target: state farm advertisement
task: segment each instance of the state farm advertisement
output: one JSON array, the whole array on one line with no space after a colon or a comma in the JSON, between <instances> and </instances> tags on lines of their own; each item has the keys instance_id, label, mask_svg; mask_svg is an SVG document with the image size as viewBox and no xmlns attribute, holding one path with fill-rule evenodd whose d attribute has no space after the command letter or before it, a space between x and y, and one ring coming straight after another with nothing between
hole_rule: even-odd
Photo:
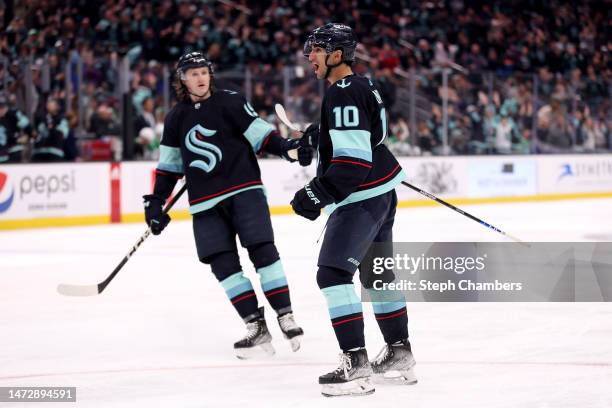
<instances>
[{"instance_id":1,"label":"state farm advertisement","mask_svg":"<svg viewBox=\"0 0 612 408\"><path fill-rule=\"evenodd\" d=\"M94 215L109 214L110 210L109 192L110 186L109 163L94 163L88 164L80 163L76 164L0 165L0 220Z\"/></svg>"}]
</instances>

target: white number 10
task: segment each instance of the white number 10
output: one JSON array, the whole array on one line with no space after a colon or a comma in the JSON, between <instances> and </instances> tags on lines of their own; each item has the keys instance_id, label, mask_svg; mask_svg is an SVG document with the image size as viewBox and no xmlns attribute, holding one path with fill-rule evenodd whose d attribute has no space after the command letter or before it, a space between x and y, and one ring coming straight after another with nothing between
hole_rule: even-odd
<instances>
[{"instance_id":1,"label":"white number 10","mask_svg":"<svg viewBox=\"0 0 612 408\"><path fill-rule=\"evenodd\" d=\"M359 115L358 110L356 106L346 106L344 107L334 107L333 111L335 115L335 127L338 128L342 127L359 126Z\"/></svg>"}]
</instances>

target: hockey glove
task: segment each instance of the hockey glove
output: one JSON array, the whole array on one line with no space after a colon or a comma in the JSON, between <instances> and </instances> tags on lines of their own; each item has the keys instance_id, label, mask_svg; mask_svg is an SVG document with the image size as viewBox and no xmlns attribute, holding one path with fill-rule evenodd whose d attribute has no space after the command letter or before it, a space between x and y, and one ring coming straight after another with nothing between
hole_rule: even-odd
<instances>
[{"instance_id":1,"label":"hockey glove","mask_svg":"<svg viewBox=\"0 0 612 408\"><path fill-rule=\"evenodd\" d=\"M301 140L305 145L313 147L318 144L319 136L319 123L313 123L308 126L303 133Z\"/></svg>"},{"instance_id":2,"label":"hockey glove","mask_svg":"<svg viewBox=\"0 0 612 408\"><path fill-rule=\"evenodd\" d=\"M297 160L301 166L307 166L311 164L313 157L313 149L302 140L304 139L284 139L282 146L282 157L291 162L297 161L289 155L290 151L297 149Z\"/></svg>"},{"instance_id":3,"label":"hockey glove","mask_svg":"<svg viewBox=\"0 0 612 408\"><path fill-rule=\"evenodd\" d=\"M143 196L144 202L146 224L151 228L151 232L155 235L159 235L168 224L171 219L169 215L163 213L163 205L165 200L158 196L153 194Z\"/></svg>"},{"instance_id":4,"label":"hockey glove","mask_svg":"<svg viewBox=\"0 0 612 408\"><path fill-rule=\"evenodd\" d=\"M301 190L297 191L291 203L291 205L295 213L310 220L314 220L320 216L321 209L327 205L333 203L334 201L333 197L327 192L318 178L315 178L307 184Z\"/></svg>"}]
</instances>

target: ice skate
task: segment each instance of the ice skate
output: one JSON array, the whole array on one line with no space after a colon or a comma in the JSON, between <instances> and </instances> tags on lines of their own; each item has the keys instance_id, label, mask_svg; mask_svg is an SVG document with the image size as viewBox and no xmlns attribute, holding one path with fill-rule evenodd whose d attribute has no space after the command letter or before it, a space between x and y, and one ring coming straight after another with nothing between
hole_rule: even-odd
<instances>
[{"instance_id":1,"label":"ice skate","mask_svg":"<svg viewBox=\"0 0 612 408\"><path fill-rule=\"evenodd\" d=\"M290 343L293 352L297 351L300 347L302 338L304 333L302 328L297 325L291 312L289 312L284 314L277 317L280 328L284 336Z\"/></svg>"},{"instance_id":2,"label":"ice skate","mask_svg":"<svg viewBox=\"0 0 612 408\"><path fill-rule=\"evenodd\" d=\"M375 361L371 363L374 374L373 378L376 383L381 383L402 384L409 385L416 384L417 380L414 371L415 361L411 351L411 347L408 339L391 344L386 344L378 355Z\"/></svg>"},{"instance_id":3,"label":"ice skate","mask_svg":"<svg viewBox=\"0 0 612 408\"><path fill-rule=\"evenodd\" d=\"M272 338L267 327L263 312L263 308L260 308L260 317L246 324L247 330L245 337L234 344L234 348L236 355L239 359L247 359L257 357L273 356L275 352L271 342Z\"/></svg>"},{"instance_id":4,"label":"ice skate","mask_svg":"<svg viewBox=\"0 0 612 408\"><path fill-rule=\"evenodd\" d=\"M340 366L335 370L319 377L319 382L322 386L322 395L327 397L344 396L359 396L372 394L375 390L370 378L373 373L367 356L367 352L365 348L361 348L353 351L350 350L340 354Z\"/></svg>"}]
</instances>

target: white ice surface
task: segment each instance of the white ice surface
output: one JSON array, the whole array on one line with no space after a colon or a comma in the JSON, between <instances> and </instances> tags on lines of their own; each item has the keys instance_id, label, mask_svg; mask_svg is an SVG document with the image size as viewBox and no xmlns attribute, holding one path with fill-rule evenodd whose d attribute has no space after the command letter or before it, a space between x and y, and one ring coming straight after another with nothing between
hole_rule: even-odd
<instances>
[{"instance_id":1,"label":"white ice surface","mask_svg":"<svg viewBox=\"0 0 612 408\"><path fill-rule=\"evenodd\" d=\"M272 317L269 321L278 355L270 359L242 362L233 357L232 343L244 334L244 327L207 266L197 263L190 222L172 222L163 235L147 240L102 295L86 298L63 297L56 292L57 283L96 283L107 276L145 229L141 224L0 232L0 386L77 386L77 407L100 407L422 407L612 407L612 303L414 303L408 305L411 339L416 357L418 386L378 386L375 394L370 397L327 399L320 396L317 376L336 367L338 351L324 300L315 282L317 241L325 220L312 223L293 215L273 217L276 239L289 281L296 318L306 332L302 349L292 354ZM612 240L612 200L596 200L468 206L464 209L527 241ZM398 210L395 229L395 241L498 241L499 235L443 207ZM366 304L366 338L371 359L384 343ZM259 292L258 281L244 251L242 265ZM8 407L32 407L38 404L0 403ZM54 406L76 406L70 402Z\"/></svg>"}]
</instances>

